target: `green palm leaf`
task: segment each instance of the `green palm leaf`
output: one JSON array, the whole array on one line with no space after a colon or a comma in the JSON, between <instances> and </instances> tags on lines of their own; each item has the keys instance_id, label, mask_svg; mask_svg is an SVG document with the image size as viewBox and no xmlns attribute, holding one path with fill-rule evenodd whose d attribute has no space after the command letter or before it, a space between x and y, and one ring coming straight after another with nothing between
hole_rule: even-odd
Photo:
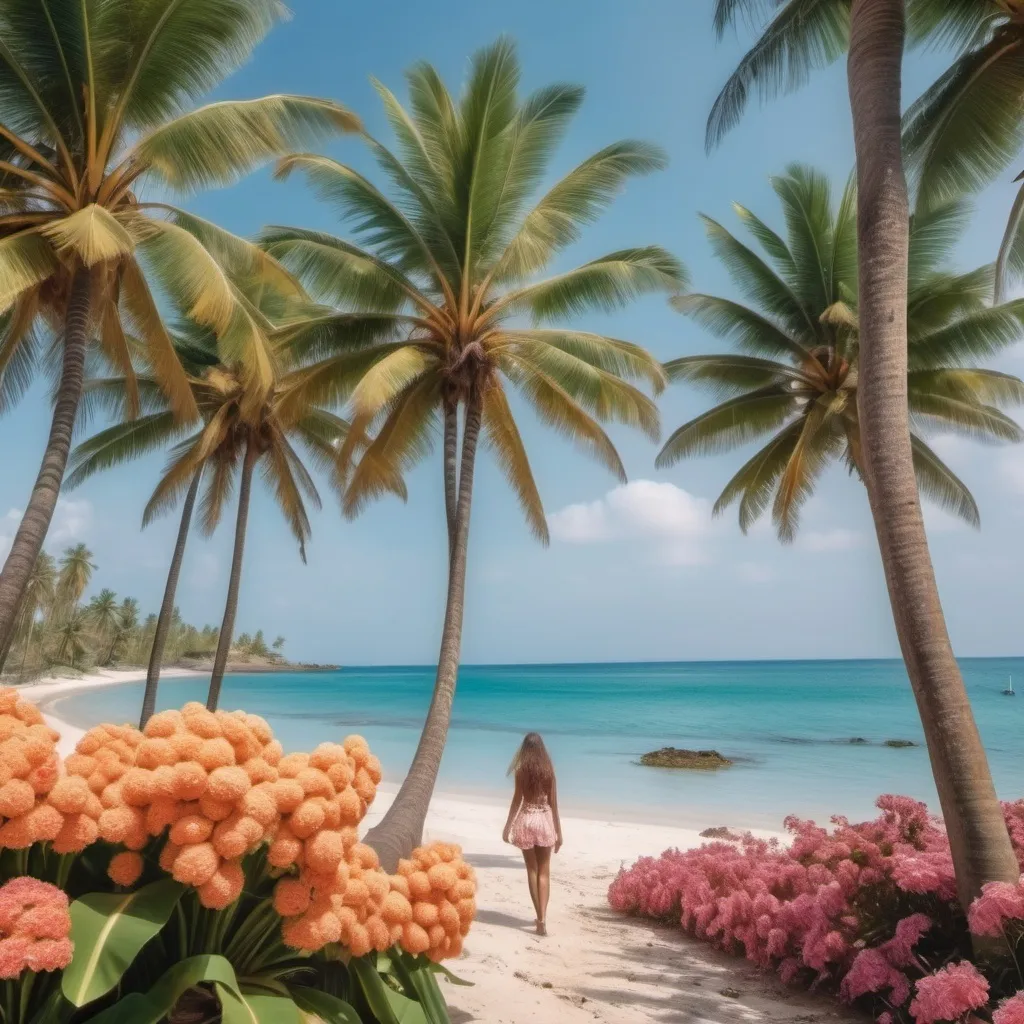
<instances>
[{"instance_id":1,"label":"green palm leaf","mask_svg":"<svg viewBox=\"0 0 1024 1024\"><path fill-rule=\"evenodd\" d=\"M921 493L937 503L941 507L975 527L980 527L980 514L975 501L966 486L918 435L911 433L913 463L918 487Z\"/></svg>"},{"instance_id":2,"label":"green palm leaf","mask_svg":"<svg viewBox=\"0 0 1024 1024\"><path fill-rule=\"evenodd\" d=\"M689 382L718 398L730 396L749 391L781 386L788 387L795 393L799 390L808 392L811 386L803 373L776 361L752 357L723 354L717 355L682 357L668 362L663 366L670 382Z\"/></svg>"},{"instance_id":3,"label":"green palm leaf","mask_svg":"<svg viewBox=\"0 0 1024 1024\"><path fill-rule=\"evenodd\" d=\"M752 309L730 300L703 294L691 293L673 298L672 305L678 311L687 315L717 336L733 341L739 348L752 353L801 360L807 359L808 352L802 343L789 335L774 323Z\"/></svg>"},{"instance_id":4,"label":"green palm leaf","mask_svg":"<svg viewBox=\"0 0 1024 1024\"><path fill-rule=\"evenodd\" d=\"M179 191L187 191L214 185L228 184L266 161L309 146L336 133L357 131L361 126L356 116L334 102L309 97L278 95L247 101L225 101L200 108L165 124L150 133L135 146L134 157L148 166L154 174Z\"/></svg>"}]
</instances>

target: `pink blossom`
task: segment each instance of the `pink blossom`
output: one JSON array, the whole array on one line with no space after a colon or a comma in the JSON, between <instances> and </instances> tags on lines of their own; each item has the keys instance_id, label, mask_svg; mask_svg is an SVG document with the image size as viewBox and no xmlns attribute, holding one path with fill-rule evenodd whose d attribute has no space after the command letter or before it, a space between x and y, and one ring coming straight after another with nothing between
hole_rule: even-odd
<instances>
[{"instance_id":1,"label":"pink blossom","mask_svg":"<svg viewBox=\"0 0 1024 1024\"><path fill-rule=\"evenodd\" d=\"M1003 1001L993 1015L993 1024L1024 1024L1024 990L1004 1001Z\"/></svg>"},{"instance_id":2,"label":"pink blossom","mask_svg":"<svg viewBox=\"0 0 1024 1024\"><path fill-rule=\"evenodd\" d=\"M916 997L909 1008L917 1024L935 1024L939 1022L952 1022L956 1024L970 1011L984 1007L988 1003L989 984L971 963L962 960L918 981L916 985Z\"/></svg>"},{"instance_id":3,"label":"pink blossom","mask_svg":"<svg viewBox=\"0 0 1024 1024\"><path fill-rule=\"evenodd\" d=\"M980 936L997 936L1003 933L1005 921L1012 920L1024 922L1024 882L1020 881L1015 884L998 882L988 883L982 888L982 893L971 905L968 916L970 928L973 933Z\"/></svg>"}]
</instances>

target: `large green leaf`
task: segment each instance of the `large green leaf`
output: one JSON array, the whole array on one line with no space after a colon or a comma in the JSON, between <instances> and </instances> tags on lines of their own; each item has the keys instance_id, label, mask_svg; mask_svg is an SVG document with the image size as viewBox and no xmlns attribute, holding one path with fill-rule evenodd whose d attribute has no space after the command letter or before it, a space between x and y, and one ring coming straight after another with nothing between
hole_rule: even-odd
<instances>
[{"instance_id":1,"label":"large green leaf","mask_svg":"<svg viewBox=\"0 0 1024 1024\"><path fill-rule=\"evenodd\" d=\"M390 988L382 979L376 967L364 959L353 959L349 966L359 983L366 1001L379 1024L431 1024L421 1005Z\"/></svg>"},{"instance_id":2,"label":"large green leaf","mask_svg":"<svg viewBox=\"0 0 1024 1024\"><path fill-rule=\"evenodd\" d=\"M303 1024L303 1019L298 1007L290 996L286 994L250 988L239 990L219 981L216 986L222 1009L222 1024Z\"/></svg>"},{"instance_id":3,"label":"large green leaf","mask_svg":"<svg viewBox=\"0 0 1024 1024\"><path fill-rule=\"evenodd\" d=\"M215 983L219 992L238 993L237 979L232 965L226 958L216 955L198 955L177 963L166 972L147 994L132 993L91 1020L90 1024L158 1024L171 1010L186 991L201 983Z\"/></svg>"},{"instance_id":4,"label":"large green leaf","mask_svg":"<svg viewBox=\"0 0 1024 1024\"><path fill-rule=\"evenodd\" d=\"M63 974L61 985L65 997L76 1006L80 1007L104 995L116 985L144 945L151 940L169 919L185 887L170 879L163 879L126 894L92 893L73 902L70 909L72 925L71 934L77 952Z\"/></svg>"},{"instance_id":5,"label":"large green leaf","mask_svg":"<svg viewBox=\"0 0 1024 1024\"><path fill-rule=\"evenodd\" d=\"M359 1014L350 1004L335 996L319 990L303 986L294 986L290 991L296 1005L305 1017L305 1024L362 1024Z\"/></svg>"},{"instance_id":6,"label":"large green leaf","mask_svg":"<svg viewBox=\"0 0 1024 1024\"><path fill-rule=\"evenodd\" d=\"M446 1004L433 973L428 967L416 963L413 958L396 950L391 960L392 971L408 995L412 996L420 1003L429 1024L451 1024Z\"/></svg>"}]
</instances>

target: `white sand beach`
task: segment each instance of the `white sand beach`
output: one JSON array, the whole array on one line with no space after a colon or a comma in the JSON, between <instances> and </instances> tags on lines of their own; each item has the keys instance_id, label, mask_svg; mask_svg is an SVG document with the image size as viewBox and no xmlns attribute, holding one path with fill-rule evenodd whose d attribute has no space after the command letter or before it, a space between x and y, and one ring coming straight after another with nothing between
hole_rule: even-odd
<instances>
[{"instance_id":1,"label":"white sand beach","mask_svg":"<svg viewBox=\"0 0 1024 1024\"><path fill-rule=\"evenodd\" d=\"M553 860L549 936L541 938L533 933L533 916L520 852L500 840L507 806L441 793L432 803L426 839L458 842L479 875L478 915L461 958L447 966L474 986L464 988L443 984L454 1024L571 1024L598 1021L607 1024L833 1024L838 1021L864 1022L867 1018L840 1008L833 1000L788 989L735 958L727 957L683 936L678 929L623 918L610 910L604 895L621 864L674 847L687 848L703 842L696 830L568 817L562 820L566 846ZM80 689L130 682L145 677L139 670L98 672L73 679L47 678L20 688L25 697L46 706ZM62 734L61 752L70 752L83 731L59 718L59 703L46 712L49 723ZM366 822L371 825L385 810L394 791L384 786ZM171 669L162 673L166 678L200 673Z\"/></svg>"}]
</instances>

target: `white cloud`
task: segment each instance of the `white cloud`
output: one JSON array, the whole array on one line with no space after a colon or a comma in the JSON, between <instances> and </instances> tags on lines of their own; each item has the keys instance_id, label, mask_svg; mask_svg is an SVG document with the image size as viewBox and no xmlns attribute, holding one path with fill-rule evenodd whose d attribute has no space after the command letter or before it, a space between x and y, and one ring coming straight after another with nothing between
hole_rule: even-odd
<instances>
[{"instance_id":1,"label":"white cloud","mask_svg":"<svg viewBox=\"0 0 1024 1024\"><path fill-rule=\"evenodd\" d=\"M92 521L92 503L85 499L71 500L59 497L46 539L46 544L63 544L82 539L89 529ZM0 556L6 556L12 544L23 514L22 510L11 508L0 521Z\"/></svg>"},{"instance_id":2,"label":"white cloud","mask_svg":"<svg viewBox=\"0 0 1024 1024\"><path fill-rule=\"evenodd\" d=\"M550 532L556 540L573 544L595 544L619 541L645 541L657 543L662 561L674 565L696 565L708 561L708 553L704 545L714 530L709 500L695 496L671 483L646 480L637 480L614 489L595 501L570 505L549 516Z\"/></svg>"},{"instance_id":3,"label":"white cloud","mask_svg":"<svg viewBox=\"0 0 1024 1024\"><path fill-rule=\"evenodd\" d=\"M858 531L842 528L833 528L819 531L810 531L800 535L798 543L801 548L813 553L832 552L850 550L860 546L864 540L864 535Z\"/></svg>"}]
</instances>

